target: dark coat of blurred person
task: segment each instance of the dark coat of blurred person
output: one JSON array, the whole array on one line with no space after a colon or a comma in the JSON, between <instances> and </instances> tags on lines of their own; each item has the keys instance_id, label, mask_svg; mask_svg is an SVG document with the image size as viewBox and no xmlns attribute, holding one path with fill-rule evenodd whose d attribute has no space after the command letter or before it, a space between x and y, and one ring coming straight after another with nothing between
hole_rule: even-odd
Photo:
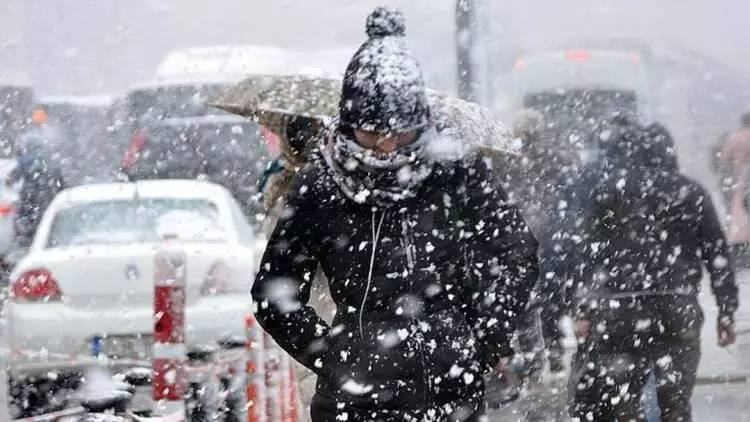
<instances>
[{"instance_id":1,"label":"dark coat of blurred person","mask_svg":"<svg viewBox=\"0 0 750 422\"><path fill-rule=\"evenodd\" d=\"M39 223L46 209L58 193L64 189L64 181L60 169L50 163L44 154L45 140L41 134L31 133L22 136L17 156L17 164L8 176L7 183L11 185L21 182L21 187L16 205L14 227L16 245L23 248L30 246Z\"/></svg>"},{"instance_id":2,"label":"dark coat of blurred person","mask_svg":"<svg viewBox=\"0 0 750 422\"><path fill-rule=\"evenodd\" d=\"M368 39L354 55L345 73L339 117L326 132L319 150L293 179L288 200L270 239L252 291L260 324L287 352L318 375L317 388L310 410L313 422L356 421L476 421L483 412L484 374L492 370L511 353L510 340L537 274L536 243L516 208L508 204L503 191L491 185L493 177L486 161L473 156L453 157L439 156L434 149L440 139L430 115L421 70L405 44L404 17L397 11L378 7L367 19ZM308 304L313 276L319 264L327 278L337 310L332 326L326 323Z\"/></svg>"},{"instance_id":3,"label":"dark coat of blurred person","mask_svg":"<svg viewBox=\"0 0 750 422\"><path fill-rule=\"evenodd\" d=\"M539 377L544 364L543 353L547 353L552 373L563 371L562 354L562 335L559 324L564 312L563 280L558 271L559 261L562 257L556 247L558 234L564 221L558 217L558 209L563 198L560 182L571 166L559 152L559 147L546 139L544 116L534 109L525 109L518 112L513 123L513 136L522 141L522 153L507 166L511 169L502 186L509 192L509 197L519 208L530 229L540 243L539 254L540 277L534 289L527 309L524 313L519 328L519 344L524 360L524 366L530 377Z\"/></svg>"},{"instance_id":4,"label":"dark coat of blurred person","mask_svg":"<svg viewBox=\"0 0 750 422\"><path fill-rule=\"evenodd\" d=\"M725 346L735 341L734 314L738 306L737 288L727 243L709 195L700 185L680 174L672 138L663 126L656 124L645 129L634 123L627 123L608 146L605 154L607 163L599 181L590 193L584 212L582 233L587 247L583 275L578 286L578 303L576 329L580 344L571 375L571 415L578 420L642 420L641 395L649 374L655 374L662 421L691 421L690 401L700 358L700 335L704 317L697 297L704 267L708 272L719 310L717 325L719 344Z\"/></svg>"}]
</instances>

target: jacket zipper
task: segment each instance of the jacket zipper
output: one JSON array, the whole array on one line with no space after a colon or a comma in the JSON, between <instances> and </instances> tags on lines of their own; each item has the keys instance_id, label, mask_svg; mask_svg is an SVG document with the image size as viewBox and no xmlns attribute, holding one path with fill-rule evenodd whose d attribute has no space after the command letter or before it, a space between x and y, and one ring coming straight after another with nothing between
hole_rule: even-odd
<instances>
[{"instance_id":1,"label":"jacket zipper","mask_svg":"<svg viewBox=\"0 0 750 422\"><path fill-rule=\"evenodd\" d=\"M427 357L424 351L424 337L419 322L418 318L411 317L414 328L412 331L416 345L416 351L422 371L422 381L425 387L423 394L423 399L429 409L432 403L431 397L432 389L432 382L430 374L428 372ZM415 294L412 275L416 266L416 248L413 236L410 229L408 214L404 213L401 221L402 231L402 247L405 249L407 261L407 277L409 277L410 289L410 293Z\"/></svg>"},{"instance_id":2,"label":"jacket zipper","mask_svg":"<svg viewBox=\"0 0 750 422\"><path fill-rule=\"evenodd\" d=\"M366 286L360 308L358 321L360 337L363 341L364 339L363 318L364 310L368 297L372 282L373 272L376 254L382 226L386 215L385 211L381 214L379 222L376 226L377 209L373 208L372 213L371 227L372 229L372 245L371 256Z\"/></svg>"}]
</instances>

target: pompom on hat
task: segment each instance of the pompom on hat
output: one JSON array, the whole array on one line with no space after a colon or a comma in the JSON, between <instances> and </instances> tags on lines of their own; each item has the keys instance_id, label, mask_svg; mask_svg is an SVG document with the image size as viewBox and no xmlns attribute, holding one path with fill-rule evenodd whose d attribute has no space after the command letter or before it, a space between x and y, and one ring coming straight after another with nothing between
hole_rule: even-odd
<instances>
[{"instance_id":1,"label":"pompom on hat","mask_svg":"<svg viewBox=\"0 0 750 422\"><path fill-rule=\"evenodd\" d=\"M366 23L366 31L368 38L355 53L348 66L344 77L340 105L340 125L346 128L381 133L402 133L421 130L430 125L430 113L425 86L421 69L417 61L405 43L406 26L404 17L400 11L379 6L368 17Z\"/></svg>"}]
</instances>

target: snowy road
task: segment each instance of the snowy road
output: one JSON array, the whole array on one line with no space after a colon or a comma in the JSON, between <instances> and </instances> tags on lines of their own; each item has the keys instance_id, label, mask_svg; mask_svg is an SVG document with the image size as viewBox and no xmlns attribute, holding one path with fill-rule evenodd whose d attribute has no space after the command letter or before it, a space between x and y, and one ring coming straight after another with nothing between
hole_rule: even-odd
<instances>
[{"instance_id":1,"label":"snowy road","mask_svg":"<svg viewBox=\"0 0 750 422\"><path fill-rule=\"evenodd\" d=\"M704 421L719 422L750 422L750 415L748 411L750 400L750 390L746 384L722 385L700 386L696 388L693 398L693 420L700 422ZM505 422L562 422L567 420L561 410L564 405L563 397L557 396L557 400L546 400L542 402L545 411L539 412L540 402L533 403L520 401L507 409L491 412L488 416L488 422L500 421ZM534 406L536 417L528 416L527 407ZM552 407L557 407L553 411ZM556 419L554 415L559 415Z\"/></svg>"}]
</instances>

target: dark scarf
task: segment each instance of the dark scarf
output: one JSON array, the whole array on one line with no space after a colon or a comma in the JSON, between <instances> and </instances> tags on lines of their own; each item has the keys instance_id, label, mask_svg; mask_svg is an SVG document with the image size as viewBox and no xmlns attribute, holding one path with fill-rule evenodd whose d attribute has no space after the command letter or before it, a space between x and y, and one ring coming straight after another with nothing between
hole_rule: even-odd
<instances>
[{"instance_id":1,"label":"dark scarf","mask_svg":"<svg viewBox=\"0 0 750 422\"><path fill-rule=\"evenodd\" d=\"M422 182L428 178L432 172L434 162L425 155L425 148L435 134L434 129L429 129L421 134L415 142L386 155L378 155L360 146L353 137L347 136L336 129L332 129L325 140L323 147L323 155L333 175L334 180L344 194L355 203L388 206L416 196Z\"/></svg>"}]
</instances>

